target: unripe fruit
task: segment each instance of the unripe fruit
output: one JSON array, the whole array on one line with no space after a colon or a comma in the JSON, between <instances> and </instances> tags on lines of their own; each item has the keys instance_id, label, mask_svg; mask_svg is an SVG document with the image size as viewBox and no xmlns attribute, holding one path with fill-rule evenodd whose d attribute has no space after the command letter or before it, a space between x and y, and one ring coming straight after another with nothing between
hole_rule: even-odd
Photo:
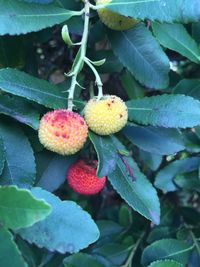
<instances>
[{"instance_id":1,"label":"unripe fruit","mask_svg":"<svg viewBox=\"0 0 200 267\"><path fill-rule=\"evenodd\" d=\"M119 131L126 125L128 117L128 113L127 108L125 104L122 100L122 99L116 96L112 95L105 95L102 99L98 100L94 98L89 101L86 105L84 110L84 114L86 122L91 130L100 135L109 135L115 133Z\"/></svg>"},{"instance_id":2,"label":"unripe fruit","mask_svg":"<svg viewBox=\"0 0 200 267\"><path fill-rule=\"evenodd\" d=\"M45 114L42 118L40 122L39 131L39 140L47 149L62 155L68 155L73 154L80 150L83 146L87 138L88 128L84 119L78 114L73 112L66 109L59 109L57 110L51 111Z\"/></svg>"},{"instance_id":3,"label":"unripe fruit","mask_svg":"<svg viewBox=\"0 0 200 267\"><path fill-rule=\"evenodd\" d=\"M114 30L118 30L120 31L129 29L138 23L138 21L132 18L127 17L119 14L108 9L104 8L101 8L97 10L99 16L101 20L105 25ZM109 3L112 0L97 0L96 3L96 5L100 5Z\"/></svg>"},{"instance_id":4,"label":"unripe fruit","mask_svg":"<svg viewBox=\"0 0 200 267\"><path fill-rule=\"evenodd\" d=\"M85 195L91 195L96 194L103 189L104 186L106 182L106 177L98 178L96 175L97 161L93 161L91 165L87 164L84 160L79 160L70 166L69 170L68 170L66 178L67 178L69 186L76 192Z\"/></svg>"}]
</instances>

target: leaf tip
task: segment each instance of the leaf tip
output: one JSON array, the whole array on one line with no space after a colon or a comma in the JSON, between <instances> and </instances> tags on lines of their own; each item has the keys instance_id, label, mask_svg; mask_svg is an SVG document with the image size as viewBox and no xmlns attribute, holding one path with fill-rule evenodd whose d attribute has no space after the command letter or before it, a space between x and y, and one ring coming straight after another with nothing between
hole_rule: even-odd
<instances>
[{"instance_id":1,"label":"leaf tip","mask_svg":"<svg viewBox=\"0 0 200 267\"><path fill-rule=\"evenodd\" d=\"M161 224L160 223L160 215L155 211L150 210L149 212L153 223L155 223L157 225Z\"/></svg>"}]
</instances>

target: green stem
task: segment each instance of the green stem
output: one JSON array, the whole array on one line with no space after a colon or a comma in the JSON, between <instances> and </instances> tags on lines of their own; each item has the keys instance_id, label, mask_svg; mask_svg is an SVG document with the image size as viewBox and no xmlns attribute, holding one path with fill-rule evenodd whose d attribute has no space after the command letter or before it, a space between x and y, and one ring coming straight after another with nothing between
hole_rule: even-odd
<instances>
[{"instance_id":1,"label":"green stem","mask_svg":"<svg viewBox=\"0 0 200 267\"><path fill-rule=\"evenodd\" d=\"M94 74L96 79L96 83L98 88L98 93L97 100L100 100L103 96L103 84L99 75L97 71L88 58L85 57L85 63L90 67Z\"/></svg>"},{"instance_id":2,"label":"green stem","mask_svg":"<svg viewBox=\"0 0 200 267\"><path fill-rule=\"evenodd\" d=\"M90 98L90 99L94 97L94 91L93 86L93 82L90 82L89 90Z\"/></svg>"},{"instance_id":3,"label":"green stem","mask_svg":"<svg viewBox=\"0 0 200 267\"><path fill-rule=\"evenodd\" d=\"M94 10L102 9L102 8L106 7L107 4L103 4L95 5L90 4L90 8Z\"/></svg>"},{"instance_id":4,"label":"green stem","mask_svg":"<svg viewBox=\"0 0 200 267\"><path fill-rule=\"evenodd\" d=\"M83 8L82 10L78 11L73 11L73 16L81 16L84 12L85 9Z\"/></svg>"},{"instance_id":5,"label":"green stem","mask_svg":"<svg viewBox=\"0 0 200 267\"><path fill-rule=\"evenodd\" d=\"M88 37L89 27L90 6L89 0L85 0L84 17L84 29L82 38L81 43L80 52L80 56L74 68L73 73L71 84L69 91L68 100L68 109L71 110L73 109L73 101L75 88L77 84L77 77L81 69L81 67L84 62L84 61L86 54Z\"/></svg>"},{"instance_id":6,"label":"green stem","mask_svg":"<svg viewBox=\"0 0 200 267\"><path fill-rule=\"evenodd\" d=\"M127 267L131 266L132 261L136 251L146 232L142 232L141 236L140 237L137 241L136 244L135 244L133 249L126 261L121 267Z\"/></svg>"},{"instance_id":7,"label":"green stem","mask_svg":"<svg viewBox=\"0 0 200 267\"><path fill-rule=\"evenodd\" d=\"M194 234L192 231L189 231L195 246L197 251L200 257L200 247Z\"/></svg>"}]
</instances>

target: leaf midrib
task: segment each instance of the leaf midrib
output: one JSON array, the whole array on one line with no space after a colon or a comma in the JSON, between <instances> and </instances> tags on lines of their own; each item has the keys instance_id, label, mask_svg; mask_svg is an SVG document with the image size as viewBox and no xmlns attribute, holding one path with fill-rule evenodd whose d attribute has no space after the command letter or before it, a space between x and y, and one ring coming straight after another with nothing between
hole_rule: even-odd
<instances>
[{"instance_id":1,"label":"leaf midrib","mask_svg":"<svg viewBox=\"0 0 200 267\"><path fill-rule=\"evenodd\" d=\"M153 2L160 2L160 0L145 0L138 2L132 1L126 2L122 2L112 3L112 2L106 5L106 7L112 6L125 5L134 5L146 3ZM105 4L103 5L98 5L98 6L102 7L100 6L105 6Z\"/></svg>"},{"instance_id":2,"label":"leaf midrib","mask_svg":"<svg viewBox=\"0 0 200 267\"><path fill-rule=\"evenodd\" d=\"M28 18L35 17L54 17L68 15L68 14L73 15L73 12L69 11L68 12L58 13L54 14L56 13L52 14L51 13L49 14L15 14L17 15L13 16L12 20L13 18L28 17ZM4 15L0 15L0 18L8 17L10 19L11 16L8 14ZM67 17L66 18L67 20Z\"/></svg>"},{"instance_id":3,"label":"leaf midrib","mask_svg":"<svg viewBox=\"0 0 200 267\"><path fill-rule=\"evenodd\" d=\"M15 185L14 181L14 178L12 177L11 166L12 165L9 165L8 157L6 156L8 156L7 149L7 148L4 141L3 142L3 138L1 135L1 132L0 134L0 138L1 136L2 138L2 142L3 144L5 156L5 161L4 159L5 164L7 164L8 172L10 175L10 179L13 185L14 183ZM4 165L4 169L6 166L6 165Z\"/></svg>"},{"instance_id":4,"label":"leaf midrib","mask_svg":"<svg viewBox=\"0 0 200 267\"><path fill-rule=\"evenodd\" d=\"M167 257L172 257L177 255L182 254L185 252L192 250L194 247L194 245L192 245L192 246L186 249L181 250L174 253L168 254L164 256L159 258L160 259L165 259Z\"/></svg>"},{"instance_id":5,"label":"leaf midrib","mask_svg":"<svg viewBox=\"0 0 200 267\"><path fill-rule=\"evenodd\" d=\"M152 67L153 65L151 61L151 63L148 61L147 60L145 57L143 57L141 52L136 48L128 37L125 33L125 32L122 31L122 34L126 40L130 43L131 47L133 47L133 48L142 60L146 62L149 67L149 69L151 69L154 74L155 74L157 78L160 77L160 71L158 75L158 72Z\"/></svg>"},{"instance_id":6,"label":"leaf midrib","mask_svg":"<svg viewBox=\"0 0 200 267\"><path fill-rule=\"evenodd\" d=\"M154 132L153 130L148 127L141 127L145 130L144 131L148 132L155 137L160 136L164 138L167 138L170 142L172 144L182 146L183 148L186 147L182 144L180 144L176 142L176 138L178 138L178 135L177 137L175 136L169 138L169 136L166 137L166 135L161 133ZM174 140L175 138L175 142ZM137 126L136 127L137 129Z\"/></svg>"},{"instance_id":7,"label":"leaf midrib","mask_svg":"<svg viewBox=\"0 0 200 267\"><path fill-rule=\"evenodd\" d=\"M169 115L169 113L173 113L173 111L170 111L168 108L164 109L160 108L162 109L157 109L157 107L151 108L152 109L148 108L135 108L137 107L133 108L135 107L129 108L128 106L128 110L133 110L148 111L158 111L160 113L164 113L162 112L166 113L166 111ZM176 110L177 113L182 113L190 115L197 115L197 113L196 113L192 112L194 113L187 111L186 113L185 110Z\"/></svg>"},{"instance_id":8,"label":"leaf midrib","mask_svg":"<svg viewBox=\"0 0 200 267\"><path fill-rule=\"evenodd\" d=\"M30 208L16 207L13 208L13 205L12 207L6 206L4 206L0 204L0 211L1 209L16 210L29 210L33 211L31 210L35 211L33 210L44 211L49 210L49 207L45 208L36 208L38 207L34 208Z\"/></svg>"},{"instance_id":9,"label":"leaf midrib","mask_svg":"<svg viewBox=\"0 0 200 267\"><path fill-rule=\"evenodd\" d=\"M128 179L127 178L126 174L125 174L123 169L121 165L122 164L117 163L117 165L125 178L131 188L131 190L133 190L131 181ZM146 208L146 204L140 196L135 190L134 193L138 198L138 200L139 198L141 202L144 207L145 211L146 209L148 213L150 218L152 218L147 207Z\"/></svg>"},{"instance_id":10,"label":"leaf midrib","mask_svg":"<svg viewBox=\"0 0 200 267\"><path fill-rule=\"evenodd\" d=\"M7 84L9 86L14 86L18 88L27 89L31 91L39 93L45 96L47 95L52 97L64 100L66 100L66 98L58 95L56 94L52 94L48 92L44 92L36 89L37 88L30 87L26 85L22 84L24 85L22 85L9 81L7 81L3 80L3 82L0 78L0 85L2 81L3 84ZM4 86L1 85L2 89L9 92L13 94L11 90L10 90L6 88L5 90ZM24 94L26 97L30 99L26 94ZM38 99L38 96L37 97Z\"/></svg>"},{"instance_id":11,"label":"leaf midrib","mask_svg":"<svg viewBox=\"0 0 200 267\"><path fill-rule=\"evenodd\" d=\"M181 42L176 38L178 36L174 35L176 36L171 36L169 32L167 30L163 30L161 31L165 32L166 35L172 40L174 40L184 48L188 51L199 61L200 61L200 53L198 56L197 54L192 51L194 50L192 50Z\"/></svg>"},{"instance_id":12,"label":"leaf midrib","mask_svg":"<svg viewBox=\"0 0 200 267\"><path fill-rule=\"evenodd\" d=\"M4 167L5 161L6 160L5 157L5 150L3 141L1 135L0 136L0 163L1 161L0 168L0 174L1 176Z\"/></svg>"},{"instance_id":13,"label":"leaf midrib","mask_svg":"<svg viewBox=\"0 0 200 267\"><path fill-rule=\"evenodd\" d=\"M36 129L36 127L38 127L38 118L37 114L32 111L32 112L28 114L22 113L22 111L19 111L17 112L12 109L7 107L4 105L0 103L0 114L8 115L14 118L19 120L19 121L23 122L28 125Z\"/></svg>"}]
</instances>

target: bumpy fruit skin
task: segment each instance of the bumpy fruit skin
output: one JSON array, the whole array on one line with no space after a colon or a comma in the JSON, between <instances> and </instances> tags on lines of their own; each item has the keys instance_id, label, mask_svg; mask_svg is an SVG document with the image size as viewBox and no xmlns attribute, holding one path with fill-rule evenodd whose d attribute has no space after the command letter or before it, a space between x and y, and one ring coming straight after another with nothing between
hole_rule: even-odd
<instances>
[{"instance_id":1,"label":"bumpy fruit skin","mask_svg":"<svg viewBox=\"0 0 200 267\"><path fill-rule=\"evenodd\" d=\"M113 30L117 30L120 31L129 29L136 25L138 22L138 21L132 18L127 17L119 14L110 10L105 8L102 8L97 10L99 16L102 22L107 26ZM110 0L97 0L96 3L96 5L106 4L112 1Z\"/></svg>"},{"instance_id":2,"label":"bumpy fruit skin","mask_svg":"<svg viewBox=\"0 0 200 267\"><path fill-rule=\"evenodd\" d=\"M97 162L98 161L93 161L92 165L87 164L84 160L79 160L70 166L66 176L69 186L76 192L85 195L91 195L96 194L103 189L104 186L106 182L106 178L105 176L101 178L97 178L96 174Z\"/></svg>"},{"instance_id":3,"label":"bumpy fruit skin","mask_svg":"<svg viewBox=\"0 0 200 267\"><path fill-rule=\"evenodd\" d=\"M128 113L127 108L125 104L122 100L122 99L116 96L112 95L105 95L102 99L98 100L94 98L89 101L86 105L84 111L84 116L89 128L96 133L100 135L108 135L113 134L119 131L126 125L128 117Z\"/></svg>"},{"instance_id":4,"label":"bumpy fruit skin","mask_svg":"<svg viewBox=\"0 0 200 267\"><path fill-rule=\"evenodd\" d=\"M66 109L60 109L52 111L45 114L42 118L40 122L39 129L39 133L38 131L40 141L47 149L62 155L68 155L73 154L80 150L83 146L87 138L88 131L88 127L84 119L78 114L73 112Z\"/></svg>"}]
</instances>

